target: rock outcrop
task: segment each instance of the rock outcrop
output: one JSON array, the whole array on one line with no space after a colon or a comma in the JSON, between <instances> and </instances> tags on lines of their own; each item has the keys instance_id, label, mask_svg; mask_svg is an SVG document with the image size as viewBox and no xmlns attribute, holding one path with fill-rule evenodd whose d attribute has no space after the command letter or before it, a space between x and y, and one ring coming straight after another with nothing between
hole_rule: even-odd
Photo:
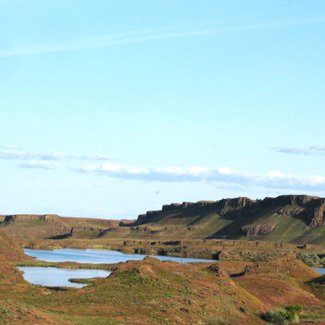
<instances>
[{"instance_id":1,"label":"rock outcrop","mask_svg":"<svg viewBox=\"0 0 325 325\"><path fill-rule=\"evenodd\" d=\"M312 228L316 227L320 227L325 226L325 203L323 203L318 207L316 207L314 211L314 215L310 224L310 225Z\"/></svg>"},{"instance_id":2,"label":"rock outcrop","mask_svg":"<svg viewBox=\"0 0 325 325\"><path fill-rule=\"evenodd\" d=\"M224 199L217 201L206 201L175 203L167 204L163 205L161 210L148 211L146 214L139 214L137 221L132 225L139 225L149 223L154 223L162 219L169 214L183 213L190 210L195 209L200 213L200 210L204 211L208 210L223 216L231 215L233 217L253 216L256 211L263 211L263 209L279 207L277 214L285 216L297 216L304 219L306 223L312 228L325 226L325 199L316 196L300 195L283 195L275 198L266 197L264 200L252 200L246 197L240 197L236 198ZM268 224L248 225L242 228L242 232L248 237L252 237L260 235L264 235L274 230L276 225L272 224Z\"/></svg>"},{"instance_id":3,"label":"rock outcrop","mask_svg":"<svg viewBox=\"0 0 325 325\"><path fill-rule=\"evenodd\" d=\"M275 229L277 225L276 223L271 223L273 224L268 224L254 225L246 226L242 227L242 232L244 233L245 237L251 238L265 235L271 232Z\"/></svg>"}]
</instances>

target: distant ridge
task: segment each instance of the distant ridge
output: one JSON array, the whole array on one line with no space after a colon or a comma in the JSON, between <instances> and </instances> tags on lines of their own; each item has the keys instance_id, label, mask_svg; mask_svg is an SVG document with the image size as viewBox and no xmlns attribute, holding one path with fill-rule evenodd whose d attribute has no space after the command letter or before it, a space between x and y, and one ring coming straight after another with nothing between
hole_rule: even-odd
<instances>
[{"instance_id":1,"label":"distant ridge","mask_svg":"<svg viewBox=\"0 0 325 325\"><path fill-rule=\"evenodd\" d=\"M209 239L213 238L255 240L264 240L276 242L304 244L308 243L325 245L325 198L305 195L283 195L274 198L268 197L261 200L252 200L246 197L224 199L217 201L206 201L175 203L163 205L161 210L148 211L144 214L140 214L135 221L121 220L109 220L85 218L66 218L55 215L16 215L4 216L0 224L0 228L15 238L24 239L52 239L77 238L94 239L98 238L153 239L157 238L174 239L184 238L189 239Z\"/></svg>"},{"instance_id":2,"label":"distant ridge","mask_svg":"<svg viewBox=\"0 0 325 325\"><path fill-rule=\"evenodd\" d=\"M136 225L155 222L160 220L163 214L188 209L198 209L213 208L218 215L236 214L239 218L243 213L250 213L252 209L257 208L261 210L281 206L294 206L299 207L300 208L291 210L283 209L275 211L281 215L286 214L303 218L310 227L318 227L325 226L325 218L324 214L325 208L325 198L321 198L316 196L300 195L283 195L275 198L267 197L262 200L252 200L246 197L230 198L217 201L205 201L191 202L175 203L163 205L161 210L149 211L145 214L140 214L137 220L134 224Z\"/></svg>"}]
</instances>

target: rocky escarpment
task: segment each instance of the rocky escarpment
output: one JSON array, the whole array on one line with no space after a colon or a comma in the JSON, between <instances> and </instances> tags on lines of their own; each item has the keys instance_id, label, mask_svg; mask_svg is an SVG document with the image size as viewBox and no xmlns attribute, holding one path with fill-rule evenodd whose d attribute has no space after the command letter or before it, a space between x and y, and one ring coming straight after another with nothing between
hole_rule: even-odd
<instances>
[{"instance_id":1,"label":"rocky escarpment","mask_svg":"<svg viewBox=\"0 0 325 325\"><path fill-rule=\"evenodd\" d=\"M174 203L163 205L161 210L155 210L147 211L146 214L140 214L137 220L133 225L139 225L147 223L151 223L159 220L163 215L167 215L170 213L178 212L182 213L186 210L193 209L203 209L207 208L212 209L217 213L221 215L224 215L230 212L237 211L238 213L240 209L245 207L254 205L256 201L254 201L246 197L239 197L237 198L228 199L224 199L217 201L204 201L192 202ZM126 224L121 224L122 226Z\"/></svg>"},{"instance_id":2,"label":"rocky escarpment","mask_svg":"<svg viewBox=\"0 0 325 325\"><path fill-rule=\"evenodd\" d=\"M0 222L0 231L6 232L15 238L24 239L37 239L41 238L50 239L78 238L85 239L141 239L145 238L152 239L164 238L166 240L177 240L181 238L192 239L244 239L242 238L288 242L300 244L325 244L325 198L303 195L284 195L273 198L267 197L261 200L252 200L246 197L242 197L210 201L187 202L166 204L159 210L151 210L138 216L136 221L75 218L65 218L54 215L14 215L4 216Z\"/></svg>"},{"instance_id":3,"label":"rocky escarpment","mask_svg":"<svg viewBox=\"0 0 325 325\"><path fill-rule=\"evenodd\" d=\"M268 197L262 199L252 200L246 197L242 197L212 201L206 201L175 203L163 205L161 210L152 210L140 215L135 222L125 223L120 223L120 227L126 227L133 231L147 231L149 235L169 236L198 239L203 238L209 239L216 238L238 239L243 237L260 239L268 238L268 240L304 244L308 243L325 244L325 199L320 197L303 195L283 195L274 198ZM315 231L316 228L323 228L324 230Z\"/></svg>"},{"instance_id":4,"label":"rocky escarpment","mask_svg":"<svg viewBox=\"0 0 325 325\"><path fill-rule=\"evenodd\" d=\"M315 208L313 217L310 224L311 227L318 227L325 226L325 202L324 204L322 200L322 204L318 207Z\"/></svg>"},{"instance_id":5,"label":"rocky escarpment","mask_svg":"<svg viewBox=\"0 0 325 325\"><path fill-rule=\"evenodd\" d=\"M267 197L262 200L252 200L246 197L241 197L229 199L224 199L217 201L206 201L175 203L163 205L161 210L157 210L149 211L145 214L139 214L137 221L132 225L139 225L158 222L162 220L170 214L184 214L188 211L195 210L199 213L208 209L221 216L228 216L238 218L247 216L254 217L254 214L261 213L261 211L269 209L275 209L274 212L280 215L287 216L296 216L303 219L311 228L325 226L325 199L314 196L300 195L285 195L274 198ZM243 232L248 237L267 234L276 228L276 224L272 223L270 224L254 224L250 226L241 227Z\"/></svg>"}]
</instances>

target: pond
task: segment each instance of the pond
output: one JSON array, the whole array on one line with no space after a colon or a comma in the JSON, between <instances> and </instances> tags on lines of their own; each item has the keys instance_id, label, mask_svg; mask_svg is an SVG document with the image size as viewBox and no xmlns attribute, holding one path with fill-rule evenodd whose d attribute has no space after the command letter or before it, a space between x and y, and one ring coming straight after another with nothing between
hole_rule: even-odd
<instances>
[{"instance_id":1,"label":"pond","mask_svg":"<svg viewBox=\"0 0 325 325\"><path fill-rule=\"evenodd\" d=\"M121 252L109 250L85 249L87 250L73 249L66 248L51 251L47 250L38 250L26 249L24 250L26 254L40 260L51 262L62 262L69 261L81 263L90 263L94 264L109 263L114 263L125 262L129 260L142 260L146 255L129 254L125 254ZM87 284L73 283L68 279L75 278L107 277L111 272L103 270L85 269L62 269L51 267L47 268L43 267L19 267L19 269L23 271L25 280L33 284L37 284L47 286L64 286L81 288ZM161 260L170 260L180 262L217 262L214 260L209 260L171 257L167 256L153 256ZM325 274L325 268L315 268L313 269L322 274Z\"/></svg>"},{"instance_id":2,"label":"pond","mask_svg":"<svg viewBox=\"0 0 325 325\"><path fill-rule=\"evenodd\" d=\"M103 264L125 262L129 260L141 260L147 255L125 254L121 252L109 250L104 250L88 249L84 250L78 249L67 249L49 250L40 250L24 249L25 254L33 257L39 260L50 262L64 262L68 261L82 263ZM23 275L25 280L33 284L48 286L63 286L80 288L86 286L86 284L74 283L70 282L69 279L76 278L107 277L111 272L102 270L84 269L64 269L52 267L19 267L19 269L25 273ZM215 260L209 260L171 257L167 256L154 256L161 260L170 260L180 262L215 262Z\"/></svg>"},{"instance_id":3,"label":"pond","mask_svg":"<svg viewBox=\"0 0 325 325\"><path fill-rule=\"evenodd\" d=\"M69 279L76 278L84 278L103 277L107 277L111 272L105 270L83 269L63 269L52 267L19 267L17 268L25 273L23 275L25 280L33 284L48 286L55 286L73 287L80 288L85 286L88 284L74 283L69 281Z\"/></svg>"},{"instance_id":4,"label":"pond","mask_svg":"<svg viewBox=\"0 0 325 325\"><path fill-rule=\"evenodd\" d=\"M141 260L147 255L129 254L125 254L121 252L110 250L87 249L85 250L64 248L66 249L48 250L40 250L24 249L25 254L37 258L35 259L51 262L62 262L69 261L81 263L87 263L98 264L107 263L105 264L114 263L125 262L129 260ZM161 260L170 260L180 262L215 262L215 260L194 259L190 258L184 258L165 256L153 256Z\"/></svg>"},{"instance_id":5,"label":"pond","mask_svg":"<svg viewBox=\"0 0 325 325\"><path fill-rule=\"evenodd\" d=\"M325 274L325 268L313 268L314 270L322 274Z\"/></svg>"}]
</instances>

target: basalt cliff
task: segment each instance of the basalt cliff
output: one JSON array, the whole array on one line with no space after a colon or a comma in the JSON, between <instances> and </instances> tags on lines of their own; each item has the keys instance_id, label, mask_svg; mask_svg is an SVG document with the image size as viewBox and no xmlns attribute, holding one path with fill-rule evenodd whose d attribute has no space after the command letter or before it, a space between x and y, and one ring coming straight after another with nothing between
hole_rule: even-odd
<instances>
[{"instance_id":1,"label":"basalt cliff","mask_svg":"<svg viewBox=\"0 0 325 325\"><path fill-rule=\"evenodd\" d=\"M262 200L252 200L245 197L241 197L216 201L207 201L175 203L163 205L161 210L148 211L144 214L140 214L136 220L110 220L60 217L56 215L16 215L2 216L0 224L0 230L5 232L18 239L59 239L72 238L95 239L112 239L116 238L133 239L163 239L167 240L176 239L233 239L266 241L301 244L316 244L325 245L325 198L303 195L285 195L274 198L266 198Z\"/></svg>"}]
</instances>

